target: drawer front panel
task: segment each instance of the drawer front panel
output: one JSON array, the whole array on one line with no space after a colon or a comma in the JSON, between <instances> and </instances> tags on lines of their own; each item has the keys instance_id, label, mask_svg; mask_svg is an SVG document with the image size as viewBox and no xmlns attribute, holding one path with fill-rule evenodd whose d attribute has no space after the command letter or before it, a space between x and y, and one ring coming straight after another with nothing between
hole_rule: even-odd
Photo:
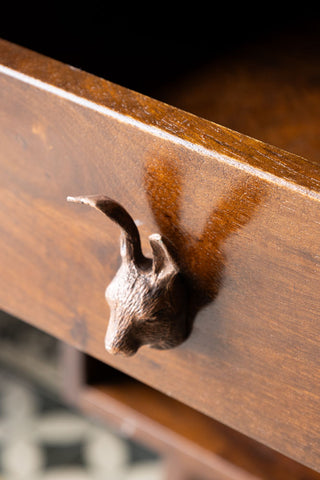
<instances>
[{"instance_id":1,"label":"drawer front panel","mask_svg":"<svg viewBox=\"0 0 320 480\"><path fill-rule=\"evenodd\" d=\"M0 261L2 272L0 279L0 304L2 308L148 384L311 467L320 470L320 375L319 368L320 324L319 320L320 252L319 169L305 160L86 74L5 42L1 42L0 98L1 104L0 127ZM177 349L158 351L144 347L132 358L112 357L103 350L109 311L103 293L119 266L119 228L95 211L65 202L67 195L106 194L121 203L139 224L144 252L150 256L148 235L159 232L170 239L177 249L179 264L192 290L192 306L195 312L194 327L189 339Z\"/></svg>"}]
</instances>

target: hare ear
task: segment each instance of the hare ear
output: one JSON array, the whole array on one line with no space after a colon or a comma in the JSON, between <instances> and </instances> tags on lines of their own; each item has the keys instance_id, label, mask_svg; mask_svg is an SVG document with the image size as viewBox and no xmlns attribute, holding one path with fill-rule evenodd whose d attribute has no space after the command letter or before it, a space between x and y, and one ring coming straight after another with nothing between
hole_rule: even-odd
<instances>
[{"instance_id":1,"label":"hare ear","mask_svg":"<svg viewBox=\"0 0 320 480\"><path fill-rule=\"evenodd\" d=\"M89 196L67 197L67 200L71 202L82 203L90 206L99 210L122 228L120 247L121 255L124 261L131 261L138 265L145 262L145 258L142 252L139 231L134 221L127 211L117 202L106 196L102 195L93 195Z\"/></svg>"},{"instance_id":2,"label":"hare ear","mask_svg":"<svg viewBox=\"0 0 320 480\"><path fill-rule=\"evenodd\" d=\"M121 231L120 238L120 254L123 261L124 262L128 262L135 261L134 246L132 242L126 233L127 232Z\"/></svg>"},{"instance_id":3,"label":"hare ear","mask_svg":"<svg viewBox=\"0 0 320 480\"><path fill-rule=\"evenodd\" d=\"M150 243L153 253L153 272L156 276L160 277L164 277L168 276L173 275L178 272L178 268L172 257L169 252L167 247L164 242L163 238L158 234L153 234L149 236Z\"/></svg>"}]
</instances>

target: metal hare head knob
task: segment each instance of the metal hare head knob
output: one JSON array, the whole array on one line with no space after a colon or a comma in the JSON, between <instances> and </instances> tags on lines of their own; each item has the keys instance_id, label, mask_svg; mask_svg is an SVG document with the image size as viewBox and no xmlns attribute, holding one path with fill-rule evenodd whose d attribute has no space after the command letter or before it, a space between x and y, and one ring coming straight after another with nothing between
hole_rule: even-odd
<instances>
[{"instance_id":1,"label":"metal hare head knob","mask_svg":"<svg viewBox=\"0 0 320 480\"><path fill-rule=\"evenodd\" d=\"M82 203L98 209L121 227L120 250L122 261L120 268L106 290L105 295L110 308L110 317L105 339L105 347L109 353L116 354L133 355L143 344L158 349L167 349L175 347L184 341L187 336L186 305L186 295L185 286L177 265L170 254L168 241L159 234L150 235L149 240L153 255L151 259L144 256L142 252L139 231L131 216L120 204L106 196L90 196L68 197L68 201Z\"/></svg>"}]
</instances>

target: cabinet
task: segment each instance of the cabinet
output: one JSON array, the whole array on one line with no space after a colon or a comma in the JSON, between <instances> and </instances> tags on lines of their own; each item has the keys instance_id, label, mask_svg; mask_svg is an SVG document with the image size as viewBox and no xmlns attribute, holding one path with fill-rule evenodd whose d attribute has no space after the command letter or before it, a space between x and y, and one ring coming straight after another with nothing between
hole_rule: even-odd
<instances>
[{"instance_id":1,"label":"cabinet","mask_svg":"<svg viewBox=\"0 0 320 480\"><path fill-rule=\"evenodd\" d=\"M125 373L186 406L235 430L316 471L320 471L319 360L319 288L320 274L319 233L320 167L317 157L319 96L317 66L314 62L303 62L311 68L302 76L301 60L294 58L286 71L297 72L294 76L281 77L275 57L268 57L263 70L252 68L252 55L231 67L205 70L205 83L200 83L200 77L190 76L185 86L167 88L167 104L6 41L0 43L1 152L0 251L2 270L0 281L0 304L3 309L44 330L83 352ZM189 339L176 349L161 351L145 348L129 359L107 355L103 343L108 317L103 291L117 269L119 260L118 228L94 212L66 203L67 195L105 193L125 206L140 226L143 250L150 255L148 235L158 231L176 246L179 263L190 288L190 307L194 313L193 329ZM220 123L209 121L205 91L211 84L220 94L209 97ZM239 98L248 92L247 110ZM174 107L173 103L185 105L190 112ZM300 130L301 119L308 141ZM241 118L246 120L242 132L240 126Z\"/></svg>"}]
</instances>

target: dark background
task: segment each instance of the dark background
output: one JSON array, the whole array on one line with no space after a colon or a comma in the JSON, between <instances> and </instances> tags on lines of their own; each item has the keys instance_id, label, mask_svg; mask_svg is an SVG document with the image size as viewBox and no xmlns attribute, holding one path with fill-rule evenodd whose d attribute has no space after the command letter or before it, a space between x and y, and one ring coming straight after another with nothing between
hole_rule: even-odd
<instances>
[{"instance_id":1,"label":"dark background","mask_svg":"<svg viewBox=\"0 0 320 480\"><path fill-rule=\"evenodd\" d=\"M237 55L237 50L249 44L269 41L277 34L286 32L304 35L306 31L314 36L318 36L319 28L318 14L314 11L301 9L301 5L294 7L290 3L290 10L286 11L279 3L275 5L265 2L248 5L212 2L205 6L193 2L187 7L185 3L171 3L170 8L179 10L170 11L164 4L156 3L143 6L119 4L116 6L107 2L86 2L81 5L66 2L60 5L56 3L40 4L7 5L0 18L0 37L49 56L132 89L151 96L155 94L158 86L175 81L182 75L200 65L211 62L222 55Z\"/></svg>"}]
</instances>

